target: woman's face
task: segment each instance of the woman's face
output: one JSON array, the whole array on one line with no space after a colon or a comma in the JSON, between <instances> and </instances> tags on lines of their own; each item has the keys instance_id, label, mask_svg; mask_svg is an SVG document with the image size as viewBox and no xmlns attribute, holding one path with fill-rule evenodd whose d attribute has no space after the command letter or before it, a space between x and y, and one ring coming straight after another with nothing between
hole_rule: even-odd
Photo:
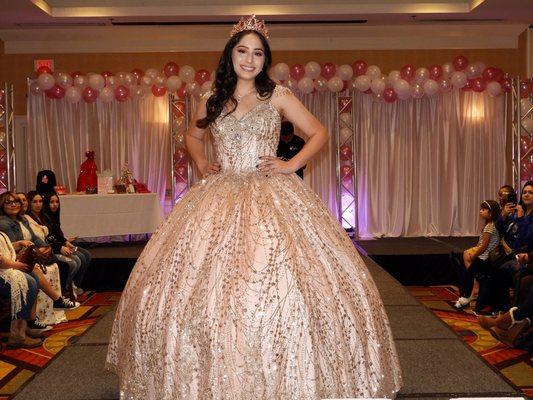
<instances>
[{"instance_id":1,"label":"woman's face","mask_svg":"<svg viewBox=\"0 0 533 400\"><path fill-rule=\"evenodd\" d=\"M19 198L13 196L9 196L5 201L3 205L3 209L6 214L10 217L15 219L20 211L21 206L21 202Z\"/></svg>"},{"instance_id":2,"label":"woman's face","mask_svg":"<svg viewBox=\"0 0 533 400\"><path fill-rule=\"evenodd\" d=\"M50 199L50 209L52 212L56 212L58 210L59 206L59 198L56 196L52 196Z\"/></svg>"},{"instance_id":3,"label":"woman's face","mask_svg":"<svg viewBox=\"0 0 533 400\"><path fill-rule=\"evenodd\" d=\"M31 211L36 214L38 214L41 212L43 204L43 201L42 196L37 194L37 195L34 196L31 203Z\"/></svg>"},{"instance_id":4,"label":"woman's face","mask_svg":"<svg viewBox=\"0 0 533 400\"><path fill-rule=\"evenodd\" d=\"M533 208L533 186L527 185L529 186L525 186L522 192L522 200L525 207L529 208Z\"/></svg>"},{"instance_id":5,"label":"woman's face","mask_svg":"<svg viewBox=\"0 0 533 400\"><path fill-rule=\"evenodd\" d=\"M261 71L265 62L265 58L264 49L260 39L255 33L249 33L242 37L232 51L232 60L235 73L237 74L238 78L246 80L254 80L255 78Z\"/></svg>"},{"instance_id":6,"label":"woman's face","mask_svg":"<svg viewBox=\"0 0 533 400\"><path fill-rule=\"evenodd\" d=\"M21 193L20 193L16 195L18 196L18 197L21 202L21 205L24 213L26 213L28 208L28 201L25 195Z\"/></svg>"}]
</instances>

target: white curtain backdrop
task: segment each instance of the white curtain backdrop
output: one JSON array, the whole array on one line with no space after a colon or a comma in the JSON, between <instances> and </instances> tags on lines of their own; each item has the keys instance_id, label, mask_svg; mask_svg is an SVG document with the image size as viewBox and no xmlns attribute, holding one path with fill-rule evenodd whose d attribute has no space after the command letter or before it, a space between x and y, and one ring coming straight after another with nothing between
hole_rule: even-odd
<instances>
[{"instance_id":1,"label":"white curtain backdrop","mask_svg":"<svg viewBox=\"0 0 533 400\"><path fill-rule=\"evenodd\" d=\"M28 94L28 136L27 151L28 157L27 182L31 182L34 188L37 171L44 169L54 170L58 182L75 191L80 165L85 159L85 150L94 150L96 162L99 172L110 169L116 181L119 176L122 166L127 163L138 181L146 183L151 191L158 194L163 205L170 166L169 130L168 123L168 96L159 97L149 96L142 99L132 99L122 103L116 102L104 103L99 100L91 104L84 103L70 104L64 100L51 100L41 95Z\"/></svg>"},{"instance_id":2,"label":"white curtain backdrop","mask_svg":"<svg viewBox=\"0 0 533 400\"><path fill-rule=\"evenodd\" d=\"M390 104L374 101L372 96L358 93L353 94L355 114L355 133L357 137L357 178L359 233L362 238L370 237L475 235L479 233L478 207L483 200L495 198L498 187L505 182L505 136L504 97L492 98L488 95L469 92L456 91L433 98L401 101ZM99 170L110 169L117 178L123 163L127 162L138 180L146 182L151 190L158 193L163 203L169 168L168 99L151 97L119 103L69 104L64 101L49 100L41 96L28 95L28 182L34 182L37 170L54 169L59 182L75 189L80 164L87 149L94 149ZM337 211L336 198L335 134L336 126L336 95L327 92L301 96L301 100L326 127L331 134L329 143L307 167L305 180L336 215Z\"/></svg>"}]
</instances>

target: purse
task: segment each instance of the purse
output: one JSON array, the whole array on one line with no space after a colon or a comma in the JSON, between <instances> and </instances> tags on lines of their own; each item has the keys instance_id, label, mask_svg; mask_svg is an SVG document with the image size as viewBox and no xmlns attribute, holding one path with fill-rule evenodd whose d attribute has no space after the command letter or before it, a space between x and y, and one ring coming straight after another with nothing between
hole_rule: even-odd
<instances>
[{"instance_id":1,"label":"purse","mask_svg":"<svg viewBox=\"0 0 533 400\"><path fill-rule=\"evenodd\" d=\"M46 269L44 265L44 257L34 244L29 246L25 246L17 253L16 260L25 264L28 266L28 273L31 273L36 265L38 265L43 273L46 274Z\"/></svg>"}]
</instances>

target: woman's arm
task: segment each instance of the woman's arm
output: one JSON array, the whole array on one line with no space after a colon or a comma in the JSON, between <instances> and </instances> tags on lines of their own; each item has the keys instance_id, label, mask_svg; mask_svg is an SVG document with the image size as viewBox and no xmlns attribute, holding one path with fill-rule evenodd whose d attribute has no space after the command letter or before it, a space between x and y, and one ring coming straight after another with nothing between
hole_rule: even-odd
<instances>
[{"instance_id":1,"label":"woman's arm","mask_svg":"<svg viewBox=\"0 0 533 400\"><path fill-rule=\"evenodd\" d=\"M205 153L205 149L203 140L207 129L197 128L196 123L197 121L206 117L206 110L207 96L203 96L198 105L197 111L195 116L191 122L185 135L185 141L186 147L191 157L196 164L200 172L204 177L210 174L217 173L220 169L219 163L214 163L210 164Z\"/></svg>"},{"instance_id":2,"label":"woman's arm","mask_svg":"<svg viewBox=\"0 0 533 400\"><path fill-rule=\"evenodd\" d=\"M328 141L329 135L325 127L307 109L292 93L289 89L283 88L274 92L271 99L272 104L278 109L281 114L303 132L309 139L300 151L289 161L283 161L275 157L269 156L263 156L259 165L259 170L263 172L272 173L291 173L301 168L308 163L309 160L313 158Z\"/></svg>"}]
</instances>

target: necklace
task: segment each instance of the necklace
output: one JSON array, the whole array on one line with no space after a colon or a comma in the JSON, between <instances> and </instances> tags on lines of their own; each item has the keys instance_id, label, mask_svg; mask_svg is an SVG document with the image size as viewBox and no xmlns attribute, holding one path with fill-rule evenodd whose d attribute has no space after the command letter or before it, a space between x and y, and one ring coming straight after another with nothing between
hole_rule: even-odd
<instances>
[{"instance_id":1,"label":"necklace","mask_svg":"<svg viewBox=\"0 0 533 400\"><path fill-rule=\"evenodd\" d=\"M254 87L247 92L241 95L238 94L234 92L234 96L238 104L241 100L250 94L255 91L255 87Z\"/></svg>"}]
</instances>

